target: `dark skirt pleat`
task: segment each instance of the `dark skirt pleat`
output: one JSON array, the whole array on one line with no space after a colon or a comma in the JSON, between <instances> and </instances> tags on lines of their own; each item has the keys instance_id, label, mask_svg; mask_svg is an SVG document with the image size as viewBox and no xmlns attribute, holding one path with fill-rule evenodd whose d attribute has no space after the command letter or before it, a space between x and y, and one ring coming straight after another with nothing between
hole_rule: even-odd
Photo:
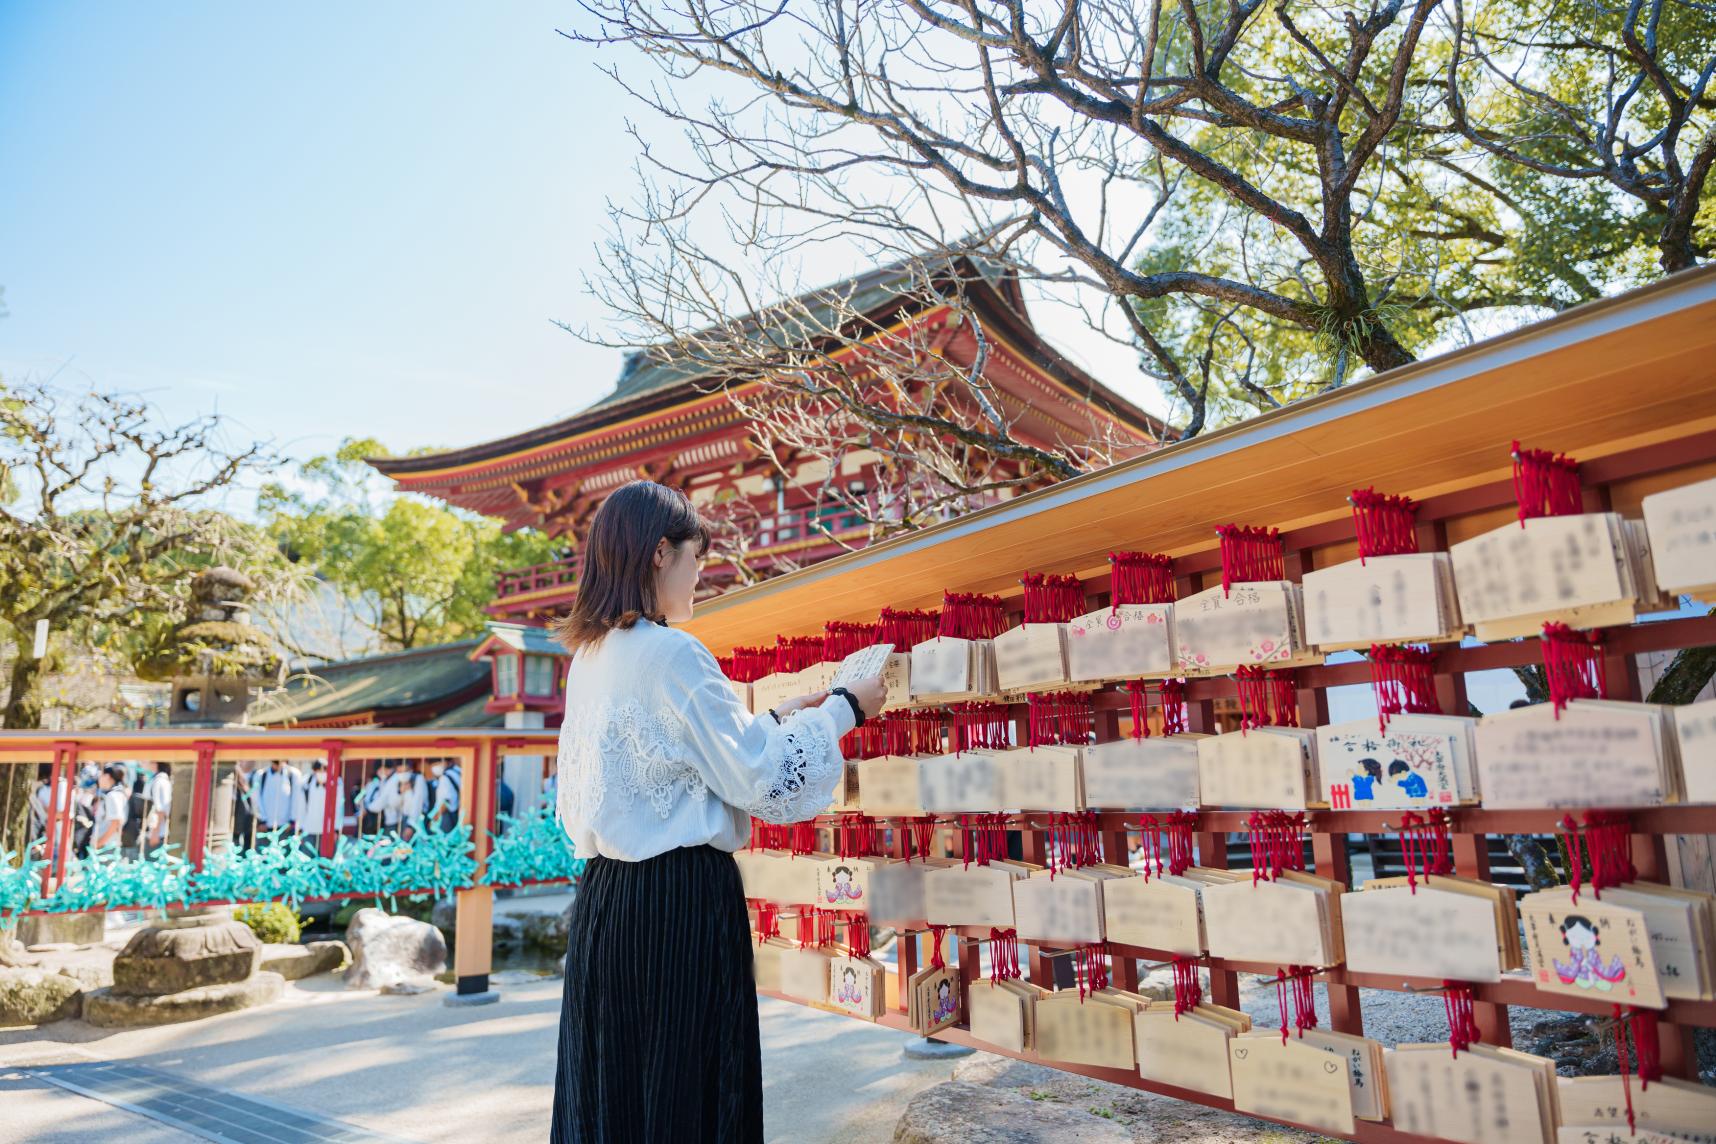
<instances>
[{"instance_id":1,"label":"dark skirt pleat","mask_svg":"<svg viewBox=\"0 0 1716 1144\"><path fill-rule=\"evenodd\" d=\"M572 912L559 1042L552 1136L553 1144L676 1141L752 1142L762 1140L762 1094L759 1034L749 926L738 868L730 854L708 846L677 849L638 863L598 858L587 864Z\"/></svg>"}]
</instances>

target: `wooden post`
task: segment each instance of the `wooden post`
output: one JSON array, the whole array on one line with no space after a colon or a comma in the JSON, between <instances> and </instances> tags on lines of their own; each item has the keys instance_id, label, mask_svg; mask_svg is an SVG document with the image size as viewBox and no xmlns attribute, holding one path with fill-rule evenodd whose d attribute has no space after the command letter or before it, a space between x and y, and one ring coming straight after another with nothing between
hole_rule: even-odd
<instances>
[{"instance_id":1,"label":"wooden post","mask_svg":"<svg viewBox=\"0 0 1716 1144\"><path fill-rule=\"evenodd\" d=\"M472 849L476 861L475 886L456 891L455 974L455 993L443 1000L448 1005L471 1005L499 1001L499 994L490 988L492 955L493 888L481 884L490 850L495 808L496 778L499 762L495 740L486 738L479 742L471 757L473 773L464 786L469 795L461 803L461 820L472 827Z\"/></svg>"},{"instance_id":2,"label":"wooden post","mask_svg":"<svg viewBox=\"0 0 1716 1144\"><path fill-rule=\"evenodd\" d=\"M1490 867L1486 835L1481 833L1452 833L1450 839L1451 855L1458 875L1482 881L1490 881ZM1479 1000L1474 1002L1473 1015L1480 1032L1483 1043L1499 1047L1511 1047L1511 1029L1507 1005Z\"/></svg>"}]
</instances>

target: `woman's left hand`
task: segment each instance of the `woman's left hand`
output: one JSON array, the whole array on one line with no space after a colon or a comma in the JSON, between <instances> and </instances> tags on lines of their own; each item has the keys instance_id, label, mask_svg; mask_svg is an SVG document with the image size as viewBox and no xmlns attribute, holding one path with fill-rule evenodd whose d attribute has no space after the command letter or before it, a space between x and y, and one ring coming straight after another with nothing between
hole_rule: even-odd
<instances>
[{"instance_id":1,"label":"woman's left hand","mask_svg":"<svg viewBox=\"0 0 1716 1144\"><path fill-rule=\"evenodd\" d=\"M815 693L790 699L774 708L775 713L784 720L790 713L804 708L819 705L828 695L828 691L820 691Z\"/></svg>"}]
</instances>

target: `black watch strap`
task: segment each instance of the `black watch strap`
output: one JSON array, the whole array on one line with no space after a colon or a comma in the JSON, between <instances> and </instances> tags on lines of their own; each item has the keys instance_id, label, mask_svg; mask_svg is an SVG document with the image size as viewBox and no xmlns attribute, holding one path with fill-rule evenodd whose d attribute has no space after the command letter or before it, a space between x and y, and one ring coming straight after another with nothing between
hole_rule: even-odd
<instances>
[{"instance_id":1,"label":"black watch strap","mask_svg":"<svg viewBox=\"0 0 1716 1144\"><path fill-rule=\"evenodd\" d=\"M844 697L851 707L855 721L855 727L860 727L867 721L861 705L853 693L844 687L836 687L829 693Z\"/></svg>"}]
</instances>

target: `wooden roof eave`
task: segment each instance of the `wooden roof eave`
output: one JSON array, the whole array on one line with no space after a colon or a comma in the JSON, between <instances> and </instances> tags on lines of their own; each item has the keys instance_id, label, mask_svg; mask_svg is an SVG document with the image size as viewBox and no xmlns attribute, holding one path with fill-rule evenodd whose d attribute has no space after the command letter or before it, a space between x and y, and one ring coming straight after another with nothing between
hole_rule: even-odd
<instances>
[{"instance_id":1,"label":"wooden roof eave","mask_svg":"<svg viewBox=\"0 0 1716 1144\"><path fill-rule=\"evenodd\" d=\"M937 525L721 596L701 606L688 628L716 652L786 633L819 630L826 620L872 618L882 606L935 606L943 589L1014 592L1019 574L1030 569L1100 574L1112 549L1138 548L1181 556L1215 549L1214 526L1232 521L1296 529L1345 516L1348 491L1368 485L1421 499L1507 479L1509 438L1591 459L1716 429L1716 267L1701 267L1618 296L1587 304L1493 339L1415 363Z\"/></svg>"},{"instance_id":2,"label":"wooden roof eave","mask_svg":"<svg viewBox=\"0 0 1716 1144\"><path fill-rule=\"evenodd\" d=\"M595 441L603 429L639 431L650 417L698 398L718 396L720 390L706 382L690 379L610 405L585 411L558 422L490 442L434 454L397 458L369 458L365 462L413 491L434 494L471 478L498 460L586 436ZM1109 416L1160 441L1173 435L1172 429L1084 372L1045 343L1026 315L1014 308L987 279L978 276L969 292L983 316L999 327L1014 353L1063 388L1070 399L1094 404ZM902 323L892 319L893 301L875 308L860 321L889 329ZM930 309L910 320L932 318L937 310Z\"/></svg>"}]
</instances>

